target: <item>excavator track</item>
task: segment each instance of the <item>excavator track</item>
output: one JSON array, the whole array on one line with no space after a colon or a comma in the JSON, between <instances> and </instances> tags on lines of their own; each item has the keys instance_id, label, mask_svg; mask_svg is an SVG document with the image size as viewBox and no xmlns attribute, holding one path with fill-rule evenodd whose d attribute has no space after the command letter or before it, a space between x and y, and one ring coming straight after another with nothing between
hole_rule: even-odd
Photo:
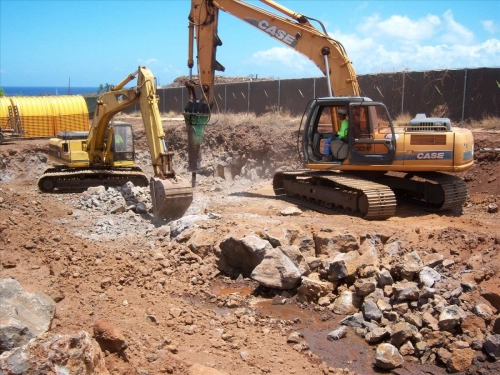
<instances>
[{"instance_id":1,"label":"excavator track","mask_svg":"<svg viewBox=\"0 0 500 375\"><path fill-rule=\"evenodd\" d=\"M355 214L359 214L366 220L384 220L394 215L396 208L396 198L393 192L389 187L354 176L345 176L335 172L325 172L305 171L303 172L280 172L275 175L273 181L273 188L276 195L300 205L309 207L321 212L335 212L335 208L341 207L350 210Z\"/></svg>"},{"instance_id":2,"label":"excavator track","mask_svg":"<svg viewBox=\"0 0 500 375\"><path fill-rule=\"evenodd\" d=\"M426 173L419 173L409 174L404 177L386 176L377 181L392 188L400 198L414 203L418 203L419 207L429 211L456 210L460 210L465 202L467 197L467 187L464 181L460 177L437 172L430 172Z\"/></svg>"},{"instance_id":3,"label":"excavator track","mask_svg":"<svg viewBox=\"0 0 500 375\"><path fill-rule=\"evenodd\" d=\"M45 171L38 181L38 187L43 192L50 192L56 189L63 192L77 191L81 191L90 187L101 186L119 186L124 185L128 181L132 182L135 186L141 186L145 187L149 185L149 181L141 169L136 167L124 170L108 169L68 169L50 168Z\"/></svg>"}]
</instances>

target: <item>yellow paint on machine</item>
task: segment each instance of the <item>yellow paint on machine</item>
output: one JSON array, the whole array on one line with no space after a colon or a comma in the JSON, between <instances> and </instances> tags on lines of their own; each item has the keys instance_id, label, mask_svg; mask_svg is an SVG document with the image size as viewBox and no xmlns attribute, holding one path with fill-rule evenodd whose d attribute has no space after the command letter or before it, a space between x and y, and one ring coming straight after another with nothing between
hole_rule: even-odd
<instances>
[{"instance_id":1,"label":"yellow paint on machine","mask_svg":"<svg viewBox=\"0 0 500 375\"><path fill-rule=\"evenodd\" d=\"M13 108L17 107L20 122L24 133L22 137L27 138L56 136L58 132L67 131L88 131L89 127L88 109L85 100L82 96L68 96L48 96L26 97L6 97L0 98L0 125L3 129L7 129L11 128L9 120L9 107L11 107L11 113L14 113Z\"/></svg>"}]
</instances>

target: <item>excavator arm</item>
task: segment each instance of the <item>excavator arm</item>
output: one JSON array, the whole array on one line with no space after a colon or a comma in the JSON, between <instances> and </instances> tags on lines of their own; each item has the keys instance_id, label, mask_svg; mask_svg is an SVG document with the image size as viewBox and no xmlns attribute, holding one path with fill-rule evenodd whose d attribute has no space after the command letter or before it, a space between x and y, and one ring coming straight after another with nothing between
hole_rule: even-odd
<instances>
[{"instance_id":1,"label":"excavator arm","mask_svg":"<svg viewBox=\"0 0 500 375\"><path fill-rule=\"evenodd\" d=\"M329 36L321 23L322 31L315 28L309 21L317 21L302 14L296 13L270 0L259 0L263 3L277 10L280 14L273 13L240 0L192 0L189 18L189 49L188 65L191 69L194 65L193 54L193 38L197 38L197 49L199 84L205 102L211 107L214 101L214 74L216 70L225 70L216 59L216 50L222 43L217 34L218 24L218 11L221 10L230 14L274 38L310 59L323 73L328 79L329 84L330 96L359 96L360 92L355 72L342 44Z\"/></svg>"}]
</instances>

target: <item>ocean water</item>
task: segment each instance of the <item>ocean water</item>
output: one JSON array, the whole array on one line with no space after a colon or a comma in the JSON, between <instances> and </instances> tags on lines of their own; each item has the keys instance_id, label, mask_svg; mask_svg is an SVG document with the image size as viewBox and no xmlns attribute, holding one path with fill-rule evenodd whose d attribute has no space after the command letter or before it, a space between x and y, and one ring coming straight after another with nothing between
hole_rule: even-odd
<instances>
[{"instance_id":1,"label":"ocean water","mask_svg":"<svg viewBox=\"0 0 500 375\"><path fill-rule=\"evenodd\" d=\"M49 95L53 96L58 95L75 95L96 94L99 88L95 87L40 87L20 86L5 86L2 87L4 91L7 96L32 96Z\"/></svg>"}]
</instances>

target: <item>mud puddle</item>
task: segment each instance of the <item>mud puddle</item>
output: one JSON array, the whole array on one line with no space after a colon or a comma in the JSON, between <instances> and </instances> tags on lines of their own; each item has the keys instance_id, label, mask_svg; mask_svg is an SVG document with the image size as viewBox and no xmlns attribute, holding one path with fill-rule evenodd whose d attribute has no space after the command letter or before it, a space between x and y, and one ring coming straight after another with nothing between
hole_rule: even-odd
<instances>
[{"instance_id":1,"label":"mud puddle","mask_svg":"<svg viewBox=\"0 0 500 375\"><path fill-rule=\"evenodd\" d=\"M327 339L329 333L341 326L341 320L345 317L338 315L331 316L325 321L318 312L307 310L293 304L274 304L271 298L256 297L250 304L253 308L267 318L281 319L294 322L296 331L300 333L308 344L311 352L317 355L329 366L335 368L346 368L359 374L365 375L387 373L373 367L376 345L369 345L360 337L356 335L354 329L348 328L347 338L331 341ZM441 375L447 374L444 368L436 366L423 366L419 363L406 360L402 368L396 369L394 373L402 375L430 374ZM244 295L252 295L256 288L245 286L228 287L223 285L217 285L212 288L212 292L216 295L226 295L237 293ZM228 314L230 309L222 309L218 313L222 315Z\"/></svg>"}]
</instances>

